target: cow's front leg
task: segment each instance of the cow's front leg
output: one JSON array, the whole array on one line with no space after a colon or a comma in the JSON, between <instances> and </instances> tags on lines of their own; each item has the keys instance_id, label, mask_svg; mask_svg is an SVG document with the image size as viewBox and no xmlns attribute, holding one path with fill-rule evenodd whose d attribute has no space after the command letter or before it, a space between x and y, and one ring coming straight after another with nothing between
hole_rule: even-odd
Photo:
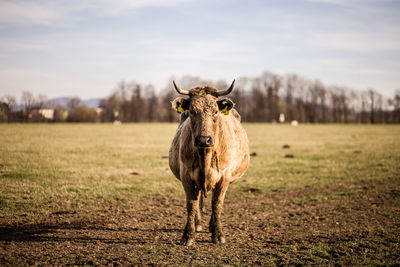
<instances>
[{"instance_id":1,"label":"cow's front leg","mask_svg":"<svg viewBox=\"0 0 400 267\"><path fill-rule=\"evenodd\" d=\"M199 190L194 186L190 183L184 184L184 186L186 195L187 215L187 221L181 241L181 244L188 246L190 246L194 243L195 237L196 227L195 229L196 223L196 218L197 214L199 211L199 204L200 190Z\"/></svg>"},{"instance_id":2,"label":"cow's front leg","mask_svg":"<svg viewBox=\"0 0 400 267\"><path fill-rule=\"evenodd\" d=\"M202 231L202 227L201 224L202 220L202 216L203 202L203 197L200 190L200 196L197 203L198 203L198 206L196 212L195 219L195 223L196 231L198 232Z\"/></svg>"},{"instance_id":3,"label":"cow's front leg","mask_svg":"<svg viewBox=\"0 0 400 267\"><path fill-rule=\"evenodd\" d=\"M212 235L212 242L215 243L225 243L225 238L222 230L221 219L221 214L223 207L223 205L225 194L229 184L229 182L221 181L221 182L217 184L213 191L212 200L212 213L210 222L209 229Z\"/></svg>"}]
</instances>

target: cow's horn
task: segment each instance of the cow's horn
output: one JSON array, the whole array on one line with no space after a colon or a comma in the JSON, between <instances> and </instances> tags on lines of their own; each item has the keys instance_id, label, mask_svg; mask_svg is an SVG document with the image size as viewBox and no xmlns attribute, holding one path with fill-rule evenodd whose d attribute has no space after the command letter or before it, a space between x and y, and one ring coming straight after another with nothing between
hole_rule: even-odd
<instances>
[{"instance_id":1,"label":"cow's horn","mask_svg":"<svg viewBox=\"0 0 400 267\"><path fill-rule=\"evenodd\" d=\"M189 91L181 89L177 86L174 80L173 79L173 83L176 90L179 94L184 95L189 95Z\"/></svg>"},{"instance_id":2,"label":"cow's horn","mask_svg":"<svg viewBox=\"0 0 400 267\"><path fill-rule=\"evenodd\" d=\"M234 79L230 87L226 90L220 91L218 92L218 96L222 96L227 95L233 90L235 82L235 79Z\"/></svg>"}]
</instances>

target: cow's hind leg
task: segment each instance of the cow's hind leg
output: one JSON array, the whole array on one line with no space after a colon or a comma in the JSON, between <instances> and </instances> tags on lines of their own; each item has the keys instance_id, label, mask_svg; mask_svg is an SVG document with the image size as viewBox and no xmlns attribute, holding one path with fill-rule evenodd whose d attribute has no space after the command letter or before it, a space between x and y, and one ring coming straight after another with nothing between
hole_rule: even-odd
<instances>
[{"instance_id":1,"label":"cow's hind leg","mask_svg":"<svg viewBox=\"0 0 400 267\"><path fill-rule=\"evenodd\" d=\"M209 229L212 235L212 242L215 243L225 243L225 238L222 230L221 219L221 214L223 206L223 203L226 191L228 187L229 183L225 182L222 181L221 183L217 184L213 191L212 200L212 213L210 222Z\"/></svg>"},{"instance_id":2,"label":"cow's hind leg","mask_svg":"<svg viewBox=\"0 0 400 267\"><path fill-rule=\"evenodd\" d=\"M187 215L187 221L181 241L181 244L188 246L190 246L194 243L195 239L196 225L196 219L197 215L199 212L199 203L200 193L201 191L197 189L193 186L186 184L187 185L184 184L185 191L186 195Z\"/></svg>"}]
</instances>

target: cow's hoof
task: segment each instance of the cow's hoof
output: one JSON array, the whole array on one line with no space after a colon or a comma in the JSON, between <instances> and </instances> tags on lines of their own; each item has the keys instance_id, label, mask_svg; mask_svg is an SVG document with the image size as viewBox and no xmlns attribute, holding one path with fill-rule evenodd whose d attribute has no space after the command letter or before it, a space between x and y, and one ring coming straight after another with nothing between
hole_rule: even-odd
<instances>
[{"instance_id":1,"label":"cow's hoof","mask_svg":"<svg viewBox=\"0 0 400 267\"><path fill-rule=\"evenodd\" d=\"M182 238L181 241L181 245L190 246L192 246L194 243L194 238Z\"/></svg>"},{"instance_id":2,"label":"cow's hoof","mask_svg":"<svg viewBox=\"0 0 400 267\"><path fill-rule=\"evenodd\" d=\"M196 230L197 232L201 232L202 230L202 226L200 225L196 225Z\"/></svg>"},{"instance_id":3,"label":"cow's hoof","mask_svg":"<svg viewBox=\"0 0 400 267\"><path fill-rule=\"evenodd\" d=\"M216 244L222 244L226 243L226 241L224 237L222 236L218 236L220 237L212 237L212 242Z\"/></svg>"}]
</instances>

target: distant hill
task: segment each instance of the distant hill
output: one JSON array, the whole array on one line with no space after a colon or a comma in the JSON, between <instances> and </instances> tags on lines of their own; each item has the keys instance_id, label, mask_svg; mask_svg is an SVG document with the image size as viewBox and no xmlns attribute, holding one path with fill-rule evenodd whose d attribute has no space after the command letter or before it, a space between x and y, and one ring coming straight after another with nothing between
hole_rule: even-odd
<instances>
[{"instance_id":1,"label":"distant hill","mask_svg":"<svg viewBox=\"0 0 400 267\"><path fill-rule=\"evenodd\" d=\"M82 101L84 104L90 107L94 108L98 108L100 104L101 100L100 98L93 98L89 99Z\"/></svg>"},{"instance_id":2,"label":"distant hill","mask_svg":"<svg viewBox=\"0 0 400 267\"><path fill-rule=\"evenodd\" d=\"M49 99L46 104L53 107L56 105L58 105L66 109L68 105L68 102L74 97L59 97L57 98ZM98 108L100 104L101 100L101 98L89 98L91 99L81 100L81 104L84 104L90 107L94 108Z\"/></svg>"},{"instance_id":3,"label":"distant hill","mask_svg":"<svg viewBox=\"0 0 400 267\"><path fill-rule=\"evenodd\" d=\"M68 102L74 97L57 97L59 98L54 98L50 99L45 102L44 107L53 108L60 107L60 106L66 110L68 106ZM100 98L92 98L85 100L81 100L81 104L84 104L90 107L95 109L98 108L102 99ZM24 109L24 105L18 105L13 108L13 111L20 111Z\"/></svg>"}]
</instances>

